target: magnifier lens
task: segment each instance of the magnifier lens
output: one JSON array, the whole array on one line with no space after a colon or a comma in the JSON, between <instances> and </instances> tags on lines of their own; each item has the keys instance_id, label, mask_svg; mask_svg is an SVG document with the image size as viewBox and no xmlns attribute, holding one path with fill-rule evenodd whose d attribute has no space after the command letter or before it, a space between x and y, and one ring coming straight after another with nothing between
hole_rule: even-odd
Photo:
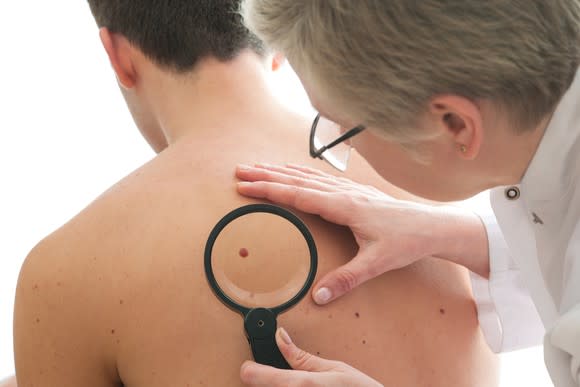
<instances>
[{"instance_id":1,"label":"magnifier lens","mask_svg":"<svg viewBox=\"0 0 580 387\"><path fill-rule=\"evenodd\" d=\"M297 295L306 282L310 268L310 251L306 240L297 227L283 217L274 214L262 213L250 213L233 220L220 232L213 247L211 258L214 276L223 293L239 305L249 308L271 308L281 305Z\"/></svg>"}]
</instances>

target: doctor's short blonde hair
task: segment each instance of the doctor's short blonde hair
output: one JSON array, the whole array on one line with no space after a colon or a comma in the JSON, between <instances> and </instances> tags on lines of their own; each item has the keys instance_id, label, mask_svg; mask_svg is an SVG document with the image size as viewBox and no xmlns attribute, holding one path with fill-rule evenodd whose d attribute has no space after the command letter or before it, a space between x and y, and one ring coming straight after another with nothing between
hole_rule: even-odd
<instances>
[{"instance_id":1,"label":"doctor's short blonde hair","mask_svg":"<svg viewBox=\"0 0 580 387\"><path fill-rule=\"evenodd\" d=\"M580 0L245 0L242 9L247 26L269 46L286 54L291 64L317 86L332 103L356 122L382 129L386 137L404 143L418 142L422 136L416 126L433 96L444 94L458 95L474 100L488 99L508 115L515 130L522 131L534 128L551 112L570 85L580 62Z\"/></svg>"}]
</instances>

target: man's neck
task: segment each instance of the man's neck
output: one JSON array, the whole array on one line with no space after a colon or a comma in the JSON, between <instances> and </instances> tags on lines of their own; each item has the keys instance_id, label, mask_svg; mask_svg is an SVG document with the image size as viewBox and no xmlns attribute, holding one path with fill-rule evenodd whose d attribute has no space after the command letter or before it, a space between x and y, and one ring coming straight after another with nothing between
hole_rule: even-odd
<instances>
[{"instance_id":1,"label":"man's neck","mask_svg":"<svg viewBox=\"0 0 580 387\"><path fill-rule=\"evenodd\" d=\"M242 122L258 122L281 111L281 104L274 96L267 82L268 74L262 59L250 52L244 52L232 61L222 62L212 58L201 61L190 74L178 75L158 69L149 72L147 82L142 83L146 89L140 90L146 95L157 123L163 131L169 145L191 135L199 136L210 135L226 128L234 128Z\"/></svg>"}]
</instances>

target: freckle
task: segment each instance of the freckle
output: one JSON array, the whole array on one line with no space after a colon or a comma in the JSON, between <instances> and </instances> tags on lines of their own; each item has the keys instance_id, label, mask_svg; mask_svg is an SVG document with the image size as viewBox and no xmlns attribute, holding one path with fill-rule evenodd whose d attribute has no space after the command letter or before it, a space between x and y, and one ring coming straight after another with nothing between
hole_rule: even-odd
<instances>
[{"instance_id":1,"label":"freckle","mask_svg":"<svg viewBox=\"0 0 580 387\"><path fill-rule=\"evenodd\" d=\"M120 344L120 339L117 339L116 342L118 344Z\"/></svg>"},{"instance_id":2,"label":"freckle","mask_svg":"<svg viewBox=\"0 0 580 387\"><path fill-rule=\"evenodd\" d=\"M94 255L93 260L96 261L97 259L96 255L95 257Z\"/></svg>"},{"instance_id":3,"label":"freckle","mask_svg":"<svg viewBox=\"0 0 580 387\"><path fill-rule=\"evenodd\" d=\"M60 287L62 285L61 282L57 282L57 286Z\"/></svg>"},{"instance_id":4,"label":"freckle","mask_svg":"<svg viewBox=\"0 0 580 387\"><path fill-rule=\"evenodd\" d=\"M366 344L366 340L364 340L363 339L362 344Z\"/></svg>"},{"instance_id":5,"label":"freckle","mask_svg":"<svg viewBox=\"0 0 580 387\"><path fill-rule=\"evenodd\" d=\"M445 314L445 309L441 308L439 310L440 314Z\"/></svg>"},{"instance_id":6,"label":"freckle","mask_svg":"<svg viewBox=\"0 0 580 387\"><path fill-rule=\"evenodd\" d=\"M36 318L36 323L40 323L40 319L38 318Z\"/></svg>"},{"instance_id":7,"label":"freckle","mask_svg":"<svg viewBox=\"0 0 580 387\"><path fill-rule=\"evenodd\" d=\"M249 253L247 248L241 248L239 251L239 253L240 257L244 258L248 257Z\"/></svg>"},{"instance_id":8,"label":"freckle","mask_svg":"<svg viewBox=\"0 0 580 387\"><path fill-rule=\"evenodd\" d=\"M320 352L317 351L316 354L318 357L320 354Z\"/></svg>"},{"instance_id":9,"label":"freckle","mask_svg":"<svg viewBox=\"0 0 580 387\"><path fill-rule=\"evenodd\" d=\"M121 299L119 302L120 305L123 305L124 303L125 302Z\"/></svg>"},{"instance_id":10,"label":"freckle","mask_svg":"<svg viewBox=\"0 0 580 387\"><path fill-rule=\"evenodd\" d=\"M112 333L114 336L115 332L115 329L112 329L111 331L111 335Z\"/></svg>"},{"instance_id":11,"label":"freckle","mask_svg":"<svg viewBox=\"0 0 580 387\"><path fill-rule=\"evenodd\" d=\"M356 319L357 318L361 317L360 316L359 312L355 312Z\"/></svg>"},{"instance_id":12,"label":"freckle","mask_svg":"<svg viewBox=\"0 0 580 387\"><path fill-rule=\"evenodd\" d=\"M333 317L332 313L331 315L330 313L328 316L328 319L332 319Z\"/></svg>"},{"instance_id":13,"label":"freckle","mask_svg":"<svg viewBox=\"0 0 580 387\"><path fill-rule=\"evenodd\" d=\"M37 284L36 283L33 287L33 290L38 290L38 288L39 288Z\"/></svg>"}]
</instances>

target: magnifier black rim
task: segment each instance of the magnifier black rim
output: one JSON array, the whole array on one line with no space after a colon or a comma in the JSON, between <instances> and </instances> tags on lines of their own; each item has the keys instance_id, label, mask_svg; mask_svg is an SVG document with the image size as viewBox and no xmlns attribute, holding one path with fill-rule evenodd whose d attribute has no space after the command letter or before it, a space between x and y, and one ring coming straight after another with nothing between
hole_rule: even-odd
<instances>
[{"instance_id":1,"label":"magnifier black rim","mask_svg":"<svg viewBox=\"0 0 580 387\"><path fill-rule=\"evenodd\" d=\"M291 222L301 232L307 243L310 253L310 269L306 280L300 291L289 300L282 304L272 308L267 308L277 315L297 304L307 293L314 281L317 270L318 259L316 246L313 237L306 225L294 214L288 210L281 207L269 204L262 203L242 206L232 211L223 217L214 227L211 232L205 247L204 258L205 273L210 286L218 298L229 307L241 313L245 316L250 310L255 309L246 307L239 304L225 294L219 285L213 273L211 258L214 244L222 230L230 223L234 220L242 216L252 213L268 213L280 216Z\"/></svg>"}]
</instances>

